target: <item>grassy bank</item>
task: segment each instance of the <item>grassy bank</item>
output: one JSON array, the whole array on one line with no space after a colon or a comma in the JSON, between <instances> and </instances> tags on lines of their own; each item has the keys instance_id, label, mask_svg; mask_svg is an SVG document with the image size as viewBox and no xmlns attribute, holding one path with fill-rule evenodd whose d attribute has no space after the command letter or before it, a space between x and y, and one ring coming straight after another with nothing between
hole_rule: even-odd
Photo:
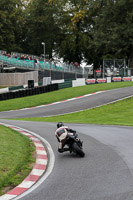
<instances>
[{"instance_id":1,"label":"grassy bank","mask_svg":"<svg viewBox=\"0 0 133 200\"><path fill-rule=\"evenodd\" d=\"M80 123L95 124L114 125L118 125L133 126L133 97L124 100L118 101L118 102L96 108L74 113L51 117L33 118L25 118L20 120L31 121L52 122L56 122L61 121L71 123Z\"/></svg>"},{"instance_id":2,"label":"grassy bank","mask_svg":"<svg viewBox=\"0 0 133 200\"><path fill-rule=\"evenodd\" d=\"M0 195L8 191L17 185L22 182L22 181L28 174L32 170L32 165L36 159L32 155L35 154L35 147L28 138L24 136L13 130L3 126L0 126L0 133L1 137L0 144ZM62 115L53 117L37 118L25 118L20 120L35 121L56 122L61 121L71 123L78 123L97 124L114 125L118 125L133 126L133 98L129 98L109 105L105 105L98 108L83 111L70 114ZM119 83L113 83L103 84L89 85L80 87L63 89L61 90L28 97L14 99L0 102L0 111L20 109L21 108L30 107L54 102L71 98L103 90L107 90L126 87L133 86L133 82L121 82Z\"/></svg>"},{"instance_id":3,"label":"grassy bank","mask_svg":"<svg viewBox=\"0 0 133 200\"><path fill-rule=\"evenodd\" d=\"M110 83L98 84L82 86L79 87L62 89L57 91L46 93L38 95L31 96L27 97L19 98L3 101L0 102L0 111L14 110L22 108L31 107L46 104L63 100L75 97L82 95L88 94L99 91L105 90L109 90L113 89L126 87L133 86L133 82L123 82L117 83L113 82L115 83Z\"/></svg>"},{"instance_id":4,"label":"grassy bank","mask_svg":"<svg viewBox=\"0 0 133 200\"><path fill-rule=\"evenodd\" d=\"M24 178L28 175L32 168L32 166L35 161L35 147L33 143L25 136L11 129L4 126L0 126L0 137L1 135L0 144L0 196L16 186L23 181Z\"/></svg>"}]
</instances>

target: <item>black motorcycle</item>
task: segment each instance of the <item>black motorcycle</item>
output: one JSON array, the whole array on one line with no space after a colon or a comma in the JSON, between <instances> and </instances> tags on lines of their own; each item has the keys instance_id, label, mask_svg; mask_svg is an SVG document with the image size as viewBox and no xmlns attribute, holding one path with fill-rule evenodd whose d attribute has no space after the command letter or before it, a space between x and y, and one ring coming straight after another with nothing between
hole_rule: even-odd
<instances>
[{"instance_id":1,"label":"black motorcycle","mask_svg":"<svg viewBox=\"0 0 133 200\"><path fill-rule=\"evenodd\" d=\"M67 137L66 144L69 148L70 149L70 153L73 152L81 157L84 157L85 155L85 153L83 151L83 143L77 136L77 134L70 133Z\"/></svg>"}]
</instances>

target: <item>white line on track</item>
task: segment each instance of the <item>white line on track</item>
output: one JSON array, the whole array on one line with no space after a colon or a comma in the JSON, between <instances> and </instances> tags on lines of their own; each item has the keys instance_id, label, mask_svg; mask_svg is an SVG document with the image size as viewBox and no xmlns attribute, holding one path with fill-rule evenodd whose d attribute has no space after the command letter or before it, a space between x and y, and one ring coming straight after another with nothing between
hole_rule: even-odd
<instances>
[{"instance_id":1,"label":"white line on track","mask_svg":"<svg viewBox=\"0 0 133 200\"><path fill-rule=\"evenodd\" d=\"M48 167L45 173L38 181L35 185L34 185L28 190L18 197L14 199L16 200L19 199L23 197L31 192L41 185L51 173L53 169L54 165L55 159L54 153L51 146L48 142L48 141L43 138L35 133L30 131L28 131L28 132L37 137L46 145L49 155L49 162ZM25 130L24 128L23 130Z\"/></svg>"},{"instance_id":2,"label":"white line on track","mask_svg":"<svg viewBox=\"0 0 133 200\"><path fill-rule=\"evenodd\" d=\"M9 127L13 126L14 128L13 129L18 131L19 132L27 132L31 134L32 136L30 137L32 137L36 136L34 137L38 138L38 142L40 140L42 142L46 145L48 154L49 154L49 156L47 170L44 172L44 170L39 170L33 169L31 172L31 173L36 174L41 177L40 178L37 182L26 181L29 183L29 186L25 184L26 182L23 181L20 185L21 187L24 183L25 185L25 186L30 187L32 184L33 186L18 196L16 195L10 195L6 194L0 197L0 200L16 199L14 200L16 200L21 198L28 194L34 190L38 187L39 187L40 183L41 185L43 181L50 175L52 171L54 166L55 158L51 145L43 138L35 133L25 129L21 128L17 126L7 124L3 123L0 123L2 126L2 124L8 127ZM40 164L47 165L47 161L43 160L46 162ZM37 161L41 160L41 161L44 159L38 159L35 161L39 160ZM39 153L41 152L38 151L37 153L40 155ZM20 128L21 130L21 131L19 130ZM36 138L35 141L36 143ZM42 174L44 173L44 174L45 175ZM34 186L33 184L34 182Z\"/></svg>"},{"instance_id":3,"label":"white line on track","mask_svg":"<svg viewBox=\"0 0 133 200\"><path fill-rule=\"evenodd\" d=\"M49 104L42 105L33 107L25 108L20 109L16 110L2 111L5 112L18 111L23 110L34 109L42 107L51 106L57 104L64 103L64 102L76 100L82 98L89 96L95 95L101 93L106 92L106 90L102 90L104 91L100 91L89 94L84 95L73 98L60 101L51 103Z\"/></svg>"}]
</instances>

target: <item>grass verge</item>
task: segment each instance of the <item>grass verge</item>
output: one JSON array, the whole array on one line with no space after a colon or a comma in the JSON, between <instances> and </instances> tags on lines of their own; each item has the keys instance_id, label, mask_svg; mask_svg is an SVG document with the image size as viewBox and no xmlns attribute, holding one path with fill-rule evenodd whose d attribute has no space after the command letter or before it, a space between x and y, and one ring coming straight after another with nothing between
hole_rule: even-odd
<instances>
[{"instance_id":1,"label":"grass verge","mask_svg":"<svg viewBox=\"0 0 133 200\"><path fill-rule=\"evenodd\" d=\"M31 170L35 161L35 147L31 140L25 136L21 134L16 131L1 125L0 128L0 137L1 135L0 144L0 196L2 195L16 186L21 183Z\"/></svg>"},{"instance_id":2,"label":"grass verge","mask_svg":"<svg viewBox=\"0 0 133 200\"><path fill-rule=\"evenodd\" d=\"M32 170L32 165L35 160L35 155L33 158L33 154L35 154L35 148L32 142L28 138L13 130L3 126L0 126L0 133L1 137L0 144L0 195L5 193L17 185L22 182L22 181L28 174ZM105 105L98 108L92 109L87 110L70 114L62 115L53 117L35 118L24 118L19 120L50 122L55 122L62 121L68 123L78 123L97 124L114 125L118 125L133 126L133 98L129 98L109 105ZM35 106L54 102L71 98L78 96L87 94L103 90L107 90L125 87L133 86L133 82L122 82L120 83L112 83L104 84L90 85L73 88L69 88L53 92L28 97L9 100L5 101L1 101L0 106L0 111L20 109L21 108Z\"/></svg>"},{"instance_id":3,"label":"grass verge","mask_svg":"<svg viewBox=\"0 0 133 200\"><path fill-rule=\"evenodd\" d=\"M60 90L47 93L43 93L43 94L26 97L13 99L0 102L0 111L14 110L23 108L36 106L40 105L47 104L67 99L72 98L83 95L88 94L99 91L105 90L109 90L113 89L126 87L133 86L133 81L129 82L124 82L116 83L118 82L110 83L98 84L82 86L78 87L62 89Z\"/></svg>"},{"instance_id":4,"label":"grass verge","mask_svg":"<svg viewBox=\"0 0 133 200\"><path fill-rule=\"evenodd\" d=\"M99 107L79 112L68 114L50 117L34 118L22 118L18 120L31 121L50 122L56 122L61 121L69 123L78 123L95 124L114 125L120 125L129 126L133 126L133 97L130 98L106 105Z\"/></svg>"}]
</instances>

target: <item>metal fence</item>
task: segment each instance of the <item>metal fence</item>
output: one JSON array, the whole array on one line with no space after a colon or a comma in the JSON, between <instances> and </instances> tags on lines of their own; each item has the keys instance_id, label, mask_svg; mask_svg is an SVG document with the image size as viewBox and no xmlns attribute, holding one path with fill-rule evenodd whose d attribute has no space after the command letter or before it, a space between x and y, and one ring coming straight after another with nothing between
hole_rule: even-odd
<instances>
[{"instance_id":1,"label":"metal fence","mask_svg":"<svg viewBox=\"0 0 133 200\"><path fill-rule=\"evenodd\" d=\"M11 57L7 55L8 56L3 55L3 52L6 52L4 51L0 51L0 61L3 63L8 65L8 67L10 66L14 66L16 67L29 69L38 70L43 70L47 69L48 70L61 71L75 73L83 74L83 69L79 66L78 68L75 64L69 63L71 64L65 63L63 63L57 60L47 60L46 58L45 62L43 59L36 56L32 55L22 54L13 52L11 53ZM21 56L23 55L24 59L21 59ZM32 59L28 59L29 56Z\"/></svg>"},{"instance_id":2,"label":"metal fence","mask_svg":"<svg viewBox=\"0 0 133 200\"><path fill-rule=\"evenodd\" d=\"M103 60L103 77L106 76L131 76L131 70L128 68L128 64L126 64L126 60L124 59L114 59L112 60Z\"/></svg>"}]
</instances>

